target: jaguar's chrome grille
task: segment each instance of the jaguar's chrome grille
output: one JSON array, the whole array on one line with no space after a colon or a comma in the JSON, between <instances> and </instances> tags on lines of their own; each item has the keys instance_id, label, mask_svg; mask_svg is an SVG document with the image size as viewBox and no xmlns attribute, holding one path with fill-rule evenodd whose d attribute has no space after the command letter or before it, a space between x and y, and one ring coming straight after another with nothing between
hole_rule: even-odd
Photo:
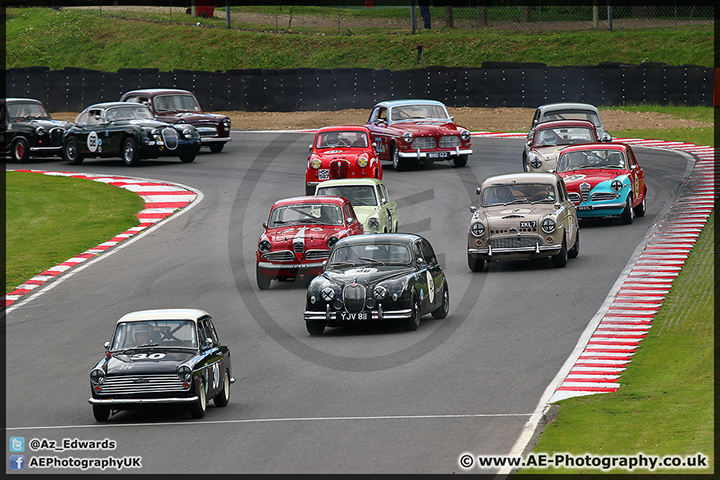
<instances>
[{"instance_id":1,"label":"jaguar's chrome grille","mask_svg":"<svg viewBox=\"0 0 720 480\"><path fill-rule=\"evenodd\" d=\"M329 256L330 250L309 250L306 252L305 259L308 260L314 260L327 259Z\"/></svg>"},{"instance_id":2,"label":"jaguar's chrome grille","mask_svg":"<svg viewBox=\"0 0 720 480\"><path fill-rule=\"evenodd\" d=\"M498 238L490 239L489 243L492 248L507 248L530 247L534 247L539 241L538 237L530 236L520 236L516 237L512 237Z\"/></svg>"},{"instance_id":3,"label":"jaguar's chrome grille","mask_svg":"<svg viewBox=\"0 0 720 480\"><path fill-rule=\"evenodd\" d=\"M162 135L165 145L165 147L171 150L177 148L178 144L178 135L177 131L173 128L166 128L162 130Z\"/></svg>"},{"instance_id":4,"label":"jaguar's chrome grille","mask_svg":"<svg viewBox=\"0 0 720 480\"><path fill-rule=\"evenodd\" d=\"M188 391L190 387L184 387L183 382L177 375L173 374L158 375L136 375L108 376L102 385L102 389L99 393L104 395L119 394L137 394L161 392Z\"/></svg>"},{"instance_id":5,"label":"jaguar's chrome grille","mask_svg":"<svg viewBox=\"0 0 720 480\"><path fill-rule=\"evenodd\" d=\"M280 262L285 261L291 261L295 258L292 252L287 250L271 252L262 255L264 258L270 261Z\"/></svg>"},{"instance_id":6,"label":"jaguar's chrome grille","mask_svg":"<svg viewBox=\"0 0 720 480\"><path fill-rule=\"evenodd\" d=\"M619 194L614 192L599 192L592 194L592 196L591 197L592 201L605 201L614 200L618 198L619 198Z\"/></svg>"},{"instance_id":7,"label":"jaguar's chrome grille","mask_svg":"<svg viewBox=\"0 0 720 480\"><path fill-rule=\"evenodd\" d=\"M442 136L439 144L440 148L453 148L461 146L461 141L459 137L455 136Z\"/></svg>"},{"instance_id":8,"label":"jaguar's chrome grille","mask_svg":"<svg viewBox=\"0 0 720 480\"><path fill-rule=\"evenodd\" d=\"M436 148L437 143L435 137L417 137L411 142L411 147L416 150L418 149L423 150L428 149L432 149Z\"/></svg>"},{"instance_id":9,"label":"jaguar's chrome grille","mask_svg":"<svg viewBox=\"0 0 720 480\"><path fill-rule=\"evenodd\" d=\"M579 203L581 200L581 196L579 193L575 192L568 192L568 197L572 203Z\"/></svg>"},{"instance_id":10,"label":"jaguar's chrome grille","mask_svg":"<svg viewBox=\"0 0 720 480\"><path fill-rule=\"evenodd\" d=\"M349 284L343 290L343 298L347 312L360 312L364 309L366 292L365 287L359 284Z\"/></svg>"},{"instance_id":11,"label":"jaguar's chrome grille","mask_svg":"<svg viewBox=\"0 0 720 480\"><path fill-rule=\"evenodd\" d=\"M585 182L581 184L580 184L579 188L580 194L583 200L583 201L587 201L589 196L590 188L590 184L586 182Z\"/></svg>"}]
</instances>

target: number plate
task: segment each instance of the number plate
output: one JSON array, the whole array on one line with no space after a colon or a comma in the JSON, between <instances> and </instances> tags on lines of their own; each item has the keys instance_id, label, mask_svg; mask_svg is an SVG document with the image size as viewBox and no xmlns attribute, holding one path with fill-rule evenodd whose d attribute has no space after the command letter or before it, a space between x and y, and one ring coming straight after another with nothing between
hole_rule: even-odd
<instances>
[{"instance_id":1,"label":"number plate","mask_svg":"<svg viewBox=\"0 0 720 480\"><path fill-rule=\"evenodd\" d=\"M318 179L321 180L329 180L330 178L330 170L328 169L320 169L318 173Z\"/></svg>"},{"instance_id":2,"label":"number plate","mask_svg":"<svg viewBox=\"0 0 720 480\"><path fill-rule=\"evenodd\" d=\"M340 320L347 321L359 320L360 321L364 320L368 320L368 312L361 312L355 313L341 312L340 315Z\"/></svg>"},{"instance_id":3,"label":"number plate","mask_svg":"<svg viewBox=\"0 0 720 480\"><path fill-rule=\"evenodd\" d=\"M521 221L520 224L520 228L535 228L536 226L536 222L534 221Z\"/></svg>"},{"instance_id":4,"label":"number plate","mask_svg":"<svg viewBox=\"0 0 720 480\"><path fill-rule=\"evenodd\" d=\"M450 156L450 152L444 151L442 152L428 152L427 155L428 158L446 158Z\"/></svg>"},{"instance_id":5,"label":"number plate","mask_svg":"<svg viewBox=\"0 0 720 480\"><path fill-rule=\"evenodd\" d=\"M593 210L593 206L591 205L582 205L575 208L579 211L586 211Z\"/></svg>"}]
</instances>

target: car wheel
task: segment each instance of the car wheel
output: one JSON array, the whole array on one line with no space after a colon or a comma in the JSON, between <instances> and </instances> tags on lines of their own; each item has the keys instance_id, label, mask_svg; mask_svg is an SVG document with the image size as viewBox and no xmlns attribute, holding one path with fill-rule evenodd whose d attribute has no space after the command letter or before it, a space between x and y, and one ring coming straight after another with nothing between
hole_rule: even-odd
<instances>
[{"instance_id":1,"label":"car wheel","mask_svg":"<svg viewBox=\"0 0 720 480\"><path fill-rule=\"evenodd\" d=\"M65 141L62 152L63 156L67 163L74 165L78 165L82 163L83 159L79 152L78 144L76 137L72 136Z\"/></svg>"},{"instance_id":2,"label":"car wheel","mask_svg":"<svg viewBox=\"0 0 720 480\"><path fill-rule=\"evenodd\" d=\"M99 422L104 422L108 420L110 413L110 407L106 405L93 405L93 415L95 419Z\"/></svg>"},{"instance_id":3,"label":"car wheel","mask_svg":"<svg viewBox=\"0 0 720 480\"><path fill-rule=\"evenodd\" d=\"M225 370L222 389L213 399L213 403L218 407L224 407L228 405L230 397L230 382L229 371Z\"/></svg>"},{"instance_id":4,"label":"car wheel","mask_svg":"<svg viewBox=\"0 0 720 480\"><path fill-rule=\"evenodd\" d=\"M218 153L222 151L224 147L224 143L218 143L210 145L210 151L213 153Z\"/></svg>"},{"instance_id":5,"label":"car wheel","mask_svg":"<svg viewBox=\"0 0 720 480\"><path fill-rule=\"evenodd\" d=\"M193 418L199 419L204 417L207 409L207 400L204 381L201 377L197 383L197 395L198 399L190 405L190 413Z\"/></svg>"},{"instance_id":6,"label":"car wheel","mask_svg":"<svg viewBox=\"0 0 720 480\"><path fill-rule=\"evenodd\" d=\"M526 152L523 152L522 161L522 167L524 172L529 172L529 167L527 161L527 157L525 153Z\"/></svg>"},{"instance_id":7,"label":"car wheel","mask_svg":"<svg viewBox=\"0 0 720 480\"><path fill-rule=\"evenodd\" d=\"M320 321L315 320L313 321L307 321L306 326L308 333L313 336L320 335L324 332L325 326L325 321Z\"/></svg>"},{"instance_id":8,"label":"car wheel","mask_svg":"<svg viewBox=\"0 0 720 480\"><path fill-rule=\"evenodd\" d=\"M643 195L643 198L641 203L636 207L635 206L634 215L637 217L642 217L645 215L646 211L646 195Z\"/></svg>"},{"instance_id":9,"label":"car wheel","mask_svg":"<svg viewBox=\"0 0 720 480\"><path fill-rule=\"evenodd\" d=\"M399 152L397 146L393 143L390 148L391 150L391 156L393 167L396 171L404 170L406 166L404 161L399 156Z\"/></svg>"},{"instance_id":10,"label":"car wheel","mask_svg":"<svg viewBox=\"0 0 720 480\"><path fill-rule=\"evenodd\" d=\"M442 298L442 302L440 306L435 310L432 313L433 318L438 319L443 319L447 316L449 309L449 292L446 282L443 286Z\"/></svg>"},{"instance_id":11,"label":"car wheel","mask_svg":"<svg viewBox=\"0 0 720 480\"><path fill-rule=\"evenodd\" d=\"M18 163L25 163L29 158L29 149L27 140L19 136L15 141L13 145L13 159Z\"/></svg>"},{"instance_id":12,"label":"car wheel","mask_svg":"<svg viewBox=\"0 0 720 480\"><path fill-rule=\"evenodd\" d=\"M415 294L413 293L411 301L412 305L411 317L403 320L403 328L407 331L416 331L420 323L420 305Z\"/></svg>"},{"instance_id":13,"label":"car wheel","mask_svg":"<svg viewBox=\"0 0 720 480\"><path fill-rule=\"evenodd\" d=\"M472 272L479 272L483 270L485 263L485 259L479 259L475 258L472 254L468 253L467 256L468 266Z\"/></svg>"},{"instance_id":14,"label":"car wheel","mask_svg":"<svg viewBox=\"0 0 720 480\"><path fill-rule=\"evenodd\" d=\"M556 267L566 267L568 260L568 252L566 243L564 235L563 236L562 245L559 253L551 257L553 265Z\"/></svg>"},{"instance_id":15,"label":"car wheel","mask_svg":"<svg viewBox=\"0 0 720 480\"><path fill-rule=\"evenodd\" d=\"M269 289L272 279L273 278L265 274L261 273L258 266L256 266L256 279L259 290L265 290Z\"/></svg>"},{"instance_id":16,"label":"car wheel","mask_svg":"<svg viewBox=\"0 0 720 480\"><path fill-rule=\"evenodd\" d=\"M466 165L468 160L468 155L460 155L453 158L453 166L457 168L458 167L462 167Z\"/></svg>"},{"instance_id":17,"label":"car wheel","mask_svg":"<svg viewBox=\"0 0 720 480\"><path fill-rule=\"evenodd\" d=\"M306 196L310 196L314 195L316 188L314 185L306 185L305 190L305 194Z\"/></svg>"},{"instance_id":18,"label":"car wheel","mask_svg":"<svg viewBox=\"0 0 720 480\"><path fill-rule=\"evenodd\" d=\"M568 257L571 258L575 258L578 256L579 252L580 237L579 228L576 233L575 242L573 246L568 252Z\"/></svg>"},{"instance_id":19,"label":"car wheel","mask_svg":"<svg viewBox=\"0 0 720 480\"><path fill-rule=\"evenodd\" d=\"M634 210L632 206L633 200L632 196L630 193L627 198L626 205L621 215L621 220L623 224L632 224L634 219Z\"/></svg>"},{"instance_id":20,"label":"car wheel","mask_svg":"<svg viewBox=\"0 0 720 480\"><path fill-rule=\"evenodd\" d=\"M179 157L182 163L190 163L194 161L196 157L196 152L194 151L190 151L188 152L184 152L179 154Z\"/></svg>"},{"instance_id":21,"label":"car wheel","mask_svg":"<svg viewBox=\"0 0 720 480\"><path fill-rule=\"evenodd\" d=\"M135 141L132 137L127 137L123 143L122 153L122 157L124 162L127 166L137 166L141 161L140 154Z\"/></svg>"}]
</instances>

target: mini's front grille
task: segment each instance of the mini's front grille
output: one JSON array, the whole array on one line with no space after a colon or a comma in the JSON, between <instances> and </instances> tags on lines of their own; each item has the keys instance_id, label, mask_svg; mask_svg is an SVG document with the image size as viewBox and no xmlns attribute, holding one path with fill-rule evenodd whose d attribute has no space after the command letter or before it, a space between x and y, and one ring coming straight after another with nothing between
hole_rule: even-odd
<instances>
[{"instance_id":1,"label":"mini's front grille","mask_svg":"<svg viewBox=\"0 0 720 480\"><path fill-rule=\"evenodd\" d=\"M347 312L353 313L356 312L360 312L364 309L366 292L364 286L359 284L351 284L346 286L343 291L343 298Z\"/></svg>"},{"instance_id":2,"label":"mini's front grille","mask_svg":"<svg viewBox=\"0 0 720 480\"><path fill-rule=\"evenodd\" d=\"M618 198L619 198L619 194L614 192L598 192L593 194L592 193L591 199L596 202L614 200Z\"/></svg>"},{"instance_id":3,"label":"mini's front grille","mask_svg":"<svg viewBox=\"0 0 720 480\"><path fill-rule=\"evenodd\" d=\"M428 149L432 149L436 148L437 143L435 137L417 137L411 142L411 147L416 150L418 149L423 150Z\"/></svg>"},{"instance_id":4,"label":"mini's front grille","mask_svg":"<svg viewBox=\"0 0 720 480\"><path fill-rule=\"evenodd\" d=\"M121 394L139 394L159 392L164 392L187 391L189 387L183 387L183 381L176 374L166 374L164 375L135 375L107 376L103 384L100 393L104 395Z\"/></svg>"},{"instance_id":5,"label":"mini's front grille","mask_svg":"<svg viewBox=\"0 0 720 480\"><path fill-rule=\"evenodd\" d=\"M583 182L579 187L580 194L583 200L583 201L587 201L589 197L590 188L590 184L586 182Z\"/></svg>"},{"instance_id":6,"label":"mini's front grille","mask_svg":"<svg viewBox=\"0 0 720 480\"><path fill-rule=\"evenodd\" d=\"M262 255L264 258L270 261L280 262L287 261L291 261L295 258L292 252L287 250L282 251L270 252Z\"/></svg>"},{"instance_id":7,"label":"mini's front grille","mask_svg":"<svg viewBox=\"0 0 720 480\"><path fill-rule=\"evenodd\" d=\"M579 203L581 200L581 196L579 193L575 192L569 192L568 195L569 200L574 203Z\"/></svg>"},{"instance_id":8,"label":"mini's front grille","mask_svg":"<svg viewBox=\"0 0 720 480\"><path fill-rule=\"evenodd\" d=\"M308 260L314 260L327 259L329 256L330 250L310 250L306 252L305 259Z\"/></svg>"},{"instance_id":9,"label":"mini's front grille","mask_svg":"<svg viewBox=\"0 0 720 480\"><path fill-rule=\"evenodd\" d=\"M350 165L348 161L344 160L335 160L330 163L331 179L337 179L348 178L350 169Z\"/></svg>"},{"instance_id":10,"label":"mini's front grille","mask_svg":"<svg viewBox=\"0 0 720 480\"><path fill-rule=\"evenodd\" d=\"M492 248L507 248L530 247L535 247L539 240L537 237L529 236L519 236L517 237L510 237L490 239L489 243Z\"/></svg>"},{"instance_id":11,"label":"mini's front grille","mask_svg":"<svg viewBox=\"0 0 720 480\"><path fill-rule=\"evenodd\" d=\"M177 131L173 128L166 128L162 130L162 136L166 147L171 150L177 148L178 144L178 135Z\"/></svg>"},{"instance_id":12,"label":"mini's front grille","mask_svg":"<svg viewBox=\"0 0 720 480\"><path fill-rule=\"evenodd\" d=\"M453 148L461 146L461 141L459 137L455 136L442 136L439 143L440 148Z\"/></svg>"},{"instance_id":13,"label":"mini's front grille","mask_svg":"<svg viewBox=\"0 0 720 480\"><path fill-rule=\"evenodd\" d=\"M297 241L294 241L293 244L293 251L296 253L302 253L304 250L304 242L301 240Z\"/></svg>"}]
</instances>

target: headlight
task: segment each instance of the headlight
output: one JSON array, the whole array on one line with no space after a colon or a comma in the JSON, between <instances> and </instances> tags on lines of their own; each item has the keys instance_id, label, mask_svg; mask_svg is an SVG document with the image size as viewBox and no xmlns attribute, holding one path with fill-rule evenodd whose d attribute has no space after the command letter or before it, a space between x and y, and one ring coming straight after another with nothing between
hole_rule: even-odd
<instances>
[{"instance_id":1,"label":"headlight","mask_svg":"<svg viewBox=\"0 0 720 480\"><path fill-rule=\"evenodd\" d=\"M411 143L413 139L413 134L410 132L405 132L402 136L403 141L407 143Z\"/></svg>"},{"instance_id":2,"label":"headlight","mask_svg":"<svg viewBox=\"0 0 720 480\"><path fill-rule=\"evenodd\" d=\"M542 159L537 156L532 156L529 163L533 168L537 169L541 168L542 164Z\"/></svg>"},{"instance_id":3,"label":"headlight","mask_svg":"<svg viewBox=\"0 0 720 480\"><path fill-rule=\"evenodd\" d=\"M271 249L271 242L265 239L260 242L259 243L258 248L262 253L266 253L270 251Z\"/></svg>"},{"instance_id":4,"label":"headlight","mask_svg":"<svg viewBox=\"0 0 720 480\"><path fill-rule=\"evenodd\" d=\"M470 132L467 130L463 130L460 135L461 139L464 141L466 141L470 139Z\"/></svg>"},{"instance_id":5,"label":"headlight","mask_svg":"<svg viewBox=\"0 0 720 480\"><path fill-rule=\"evenodd\" d=\"M548 218L544 220L543 221L541 227L542 231L546 233L552 233L555 229L555 223L552 219Z\"/></svg>"},{"instance_id":6,"label":"headlight","mask_svg":"<svg viewBox=\"0 0 720 480\"><path fill-rule=\"evenodd\" d=\"M473 223L471 226L471 233L476 236L479 237L483 235L485 230L484 224L477 222L478 223Z\"/></svg>"},{"instance_id":7,"label":"headlight","mask_svg":"<svg viewBox=\"0 0 720 480\"><path fill-rule=\"evenodd\" d=\"M188 138L188 139L192 137L193 133L193 129L188 127L187 127L182 130L183 137Z\"/></svg>"},{"instance_id":8,"label":"headlight","mask_svg":"<svg viewBox=\"0 0 720 480\"><path fill-rule=\"evenodd\" d=\"M611 188L613 191L618 192L623 189L623 184L621 180L617 179L616 179L611 182Z\"/></svg>"},{"instance_id":9,"label":"headlight","mask_svg":"<svg viewBox=\"0 0 720 480\"><path fill-rule=\"evenodd\" d=\"M327 245L330 249L331 248L336 244L339 239L335 236L331 236L327 241Z\"/></svg>"},{"instance_id":10,"label":"headlight","mask_svg":"<svg viewBox=\"0 0 720 480\"><path fill-rule=\"evenodd\" d=\"M375 230L379 228L379 219L374 217L368 220L368 225L371 229Z\"/></svg>"},{"instance_id":11,"label":"headlight","mask_svg":"<svg viewBox=\"0 0 720 480\"><path fill-rule=\"evenodd\" d=\"M225 118L222 123L223 127L227 130L230 130L231 125L231 121L229 118Z\"/></svg>"},{"instance_id":12,"label":"headlight","mask_svg":"<svg viewBox=\"0 0 720 480\"><path fill-rule=\"evenodd\" d=\"M96 368L91 371L90 376L91 382L95 385L99 385L103 383L104 383L105 377L105 371L100 368Z\"/></svg>"},{"instance_id":13,"label":"headlight","mask_svg":"<svg viewBox=\"0 0 720 480\"><path fill-rule=\"evenodd\" d=\"M384 299L388 296L388 292L386 288L380 285L379 285L374 288L373 293L373 297L378 301L380 301Z\"/></svg>"},{"instance_id":14,"label":"headlight","mask_svg":"<svg viewBox=\"0 0 720 480\"><path fill-rule=\"evenodd\" d=\"M327 303L331 303L335 298L335 291L330 287L325 287L321 292L321 297L323 301Z\"/></svg>"},{"instance_id":15,"label":"headlight","mask_svg":"<svg viewBox=\"0 0 720 480\"><path fill-rule=\"evenodd\" d=\"M320 168L321 164L321 163L320 159L316 158L313 158L310 164L311 167L316 170Z\"/></svg>"},{"instance_id":16,"label":"headlight","mask_svg":"<svg viewBox=\"0 0 720 480\"><path fill-rule=\"evenodd\" d=\"M161 135L159 130L157 129L153 129L150 133L153 138L155 139L159 139Z\"/></svg>"},{"instance_id":17,"label":"headlight","mask_svg":"<svg viewBox=\"0 0 720 480\"><path fill-rule=\"evenodd\" d=\"M191 379L192 375L192 370L189 366L185 365L182 365L178 367L177 371L177 375L181 380L188 381Z\"/></svg>"},{"instance_id":18,"label":"headlight","mask_svg":"<svg viewBox=\"0 0 720 480\"><path fill-rule=\"evenodd\" d=\"M37 126L36 129L36 133L39 135L43 135L44 133L44 128L41 126Z\"/></svg>"},{"instance_id":19,"label":"headlight","mask_svg":"<svg viewBox=\"0 0 720 480\"><path fill-rule=\"evenodd\" d=\"M362 156L358 158L358 166L361 168L365 168L368 164L368 159L366 156Z\"/></svg>"}]
</instances>

